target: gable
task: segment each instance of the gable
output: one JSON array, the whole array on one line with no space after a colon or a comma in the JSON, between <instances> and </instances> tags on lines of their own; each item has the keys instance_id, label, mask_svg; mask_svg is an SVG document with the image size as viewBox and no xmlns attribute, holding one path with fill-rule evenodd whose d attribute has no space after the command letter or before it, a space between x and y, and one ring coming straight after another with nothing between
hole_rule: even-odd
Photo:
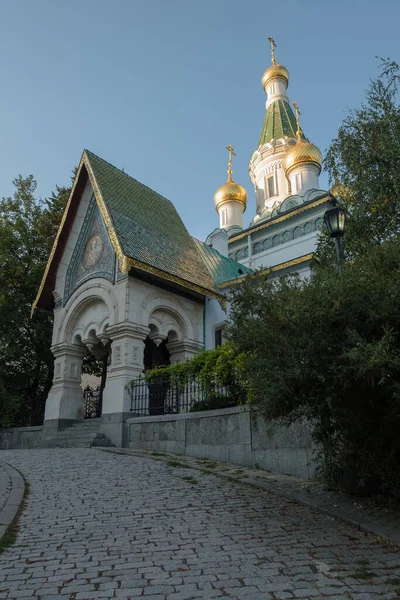
<instances>
[{"instance_id":1,"label":"gable","mask_svg":"<svg viewBox=\"0 0 400 600\"><path fill-rule=\"evenodd\" d=\"M90 152L84 150L73 186L45 271L38 293L32 308L32 313L37 308L47 310L53 309L54 303L52 293L55 289L56 277L85 186L90 181L94 195L94 200L101 215L102 235L98 243L105 248L110 243L118 259L120 269L123 274L137 271L191 290L201 295L224 301L225 297L219 291L199 251L171 202L162 196ZM89 243L90 235L83 246L83 238L68 269L65 302L76 287L88 276L94 276L94 270L86 273L79 267L83 259L82 249ZM102 263L100 273L107 278L115 275ZM107 259L103 256L105 263L111 255L107 250ZM99 249L92 248L93 253Z\"/></svg>"},{"instance_id":2,"label":"gable","mask_svg":"<svg viewBox=\"0 0 400 600\"><path fill-rule=\"evenodd\" d=\"M106 231L105 225L96 202L94 194L93 193L77 240L68 267L65 280L63 304L65 305L68 300L73 293L80 285L89 280L96 277L104 278L113 283L115 279L115 253Z\"/></svg>"}]
</instances>

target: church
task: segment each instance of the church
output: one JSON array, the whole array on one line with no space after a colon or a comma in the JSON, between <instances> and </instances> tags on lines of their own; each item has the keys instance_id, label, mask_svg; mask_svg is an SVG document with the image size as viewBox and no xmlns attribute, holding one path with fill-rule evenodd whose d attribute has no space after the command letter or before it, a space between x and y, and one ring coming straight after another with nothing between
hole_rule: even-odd
<instances>
[{"instance_id":1,"label":"church","mask_svg":"<svg viewBox=\"0 0 400 600\"><path fill-rule=\"evenodd\" d=\"M52 351L54 358L54 381L46 403L43 433L48 437L84 419L84 401L81 384L82 359L88 352L105 365L104 387L101 391L100 429L117 447L125 444L125 420L131 416L128 383L153 366L186 361L202 348L210 349L221 343L229 311L227 300L230 289L256 270L268 269L274 277L294 271L306 278L310 273L310 265L324 213L329 206L330 193L319 189L322 158L320 150L305 137L300 125L300 110L294 102L294 112L288 96L289 71L275 59L275 43L271 37L272 63L262 77L262 85L267 97L265 117L257 147L250 159L249 172L254 189L255 204L249 208L246 190L233 180L232 163L233 147L226 146L229 153L227 181L215 193L214 200L219 222L204 242L191 237L172 202L88 150L83 152L70 194L32 311L50 311L54 316ZM244 213L248 207L252 218L248 226L244 226Z\"/></svg>"}]
</instances>

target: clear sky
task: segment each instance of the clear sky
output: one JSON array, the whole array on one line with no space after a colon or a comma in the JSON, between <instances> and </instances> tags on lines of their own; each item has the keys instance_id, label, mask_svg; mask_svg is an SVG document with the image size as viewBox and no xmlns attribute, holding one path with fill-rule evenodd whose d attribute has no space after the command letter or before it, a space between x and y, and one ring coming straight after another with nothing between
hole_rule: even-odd
<instances>
[{"instance_id":1,"label":"clear sky","mask_svg":"<svg viewBox=\"0 0 400 600\"><path fill-rule=\"evenodd\" d=\"M370 79L378 74L377 55L400 61L400 0L82 0L0 0L0 197L12 194L12 180L19 174L33 174L38 182L38 195L45 198L56 185L68 184L71 171L79 162L83 148L87 148L173 201L191 234L203 239L219 223L213 202L214 191L226 180L227 158L226 143L235 147L234 179L246 187L250 198L244 220L247 225L255 213L254 193L248 175L248 162L257 145L265 111L265 96L259 80L270 63L269 34L277 40L277 60L290 70L289 96L301 106L303 131L324 153L349 108L359 107ZM328 182L322 175L320 185L325 188Z\"/></svg>"}]
</instances>

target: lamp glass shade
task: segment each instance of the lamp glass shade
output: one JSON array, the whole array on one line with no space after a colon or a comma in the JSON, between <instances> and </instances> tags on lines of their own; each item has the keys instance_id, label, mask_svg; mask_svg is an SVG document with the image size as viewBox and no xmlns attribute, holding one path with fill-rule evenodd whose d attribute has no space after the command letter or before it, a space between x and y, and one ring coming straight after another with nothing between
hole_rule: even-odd
<instances>
[{"instance_id":1,"label":"lamp glass shade","mask_svg":"<svg viewBox=\"0 0 400 600\"><path fill-rule=\"evenodd\" d=\"M331 237L335 238L335 237L343 235L345 231L346 221L346 214L345 210L337 206L333 208L326 211L324 215L324 221Z\"/></svg>"}]
</instances>

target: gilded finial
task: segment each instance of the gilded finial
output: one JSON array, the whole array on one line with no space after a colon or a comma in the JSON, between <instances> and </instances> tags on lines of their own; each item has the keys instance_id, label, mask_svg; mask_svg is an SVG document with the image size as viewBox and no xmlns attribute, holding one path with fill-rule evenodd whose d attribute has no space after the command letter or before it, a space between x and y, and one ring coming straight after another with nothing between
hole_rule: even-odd
<instances>
[{"instance_id":1,"label":"gilded finial","mask_svg":"<svg viewBox=\"0 0 400 600\"><path fill-rule=\"evenodd\" d=\"M299 116L301 114L298 104L295 102L293 102L293 105L295 109L296 113L296 118L297 130L296 132L298 141L301 141L302 134L302 130L300 125Z\"/></svg>"},{"instance_id":2,"label":"gilded finial","mask_svg":"<svg viewBox=\"0 0 400 600\"><path fill-rule=\"evenodd\" d=\"M277 45L273 37L269 35L268 40L269 40L271 44L271 48L272 64L274 65L276 64L275 49Z\"/></svg>"},{"instance_id":3,"label":"gilded finial","mask_svg":"<svg viewBox=\"0 0 400 600\"><path fill-rule=\"evenodd\" d=\"M232 178L232 155L236 156L236 152L235 154L233 147L231 145L227 145L226 148L229 152L228 169L227 174L228 172L228 180L226 181L233 181Z\"/></svg>"}]
</instances>

